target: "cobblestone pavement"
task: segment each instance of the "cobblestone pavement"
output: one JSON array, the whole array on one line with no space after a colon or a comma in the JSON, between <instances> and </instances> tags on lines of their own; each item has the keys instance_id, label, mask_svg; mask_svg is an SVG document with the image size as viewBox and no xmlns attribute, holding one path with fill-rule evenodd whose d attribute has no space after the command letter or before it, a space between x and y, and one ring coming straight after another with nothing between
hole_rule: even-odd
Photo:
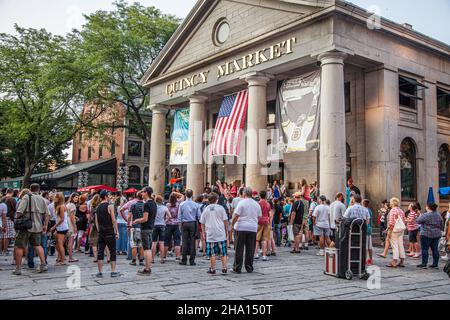
<instances>
[{"instance_id":1,"label":"cobblestone pavement","mask_svg":"<svg viewBox=\"0 0 450 320\"><path fill-rule=\"evenodd\" d=\"M185 299L189 300L220 299L296 299L359 299L370 300L387 299L391 300L408 299L422 300L427 299L450 300L450 279L442 272L443 262L439 271L416 269L417 260L409 259L405 269L389 269L384 267L389 260L375 259L375 263L381 267L381 289L369 290L365 281L359 279L350 281L334 278L323 273L323 258L316 256L316 249L311 249L300 254L290 254L288 248L278 250L278 255L265 262L259 260L255 262L255 272L251 274L243 273L239 275L234 274L210 276L206 274L209 262L204 258L197 258L197 266L181 266L171 257L163 266L157 261L153 268L153 273L149 278L136 275L137 267L131 266L124 256L119 256L118 270L124 274L121 278L109 278L109 266L105 268L105 278L99 279L95 278L96 266L91 259L83 254L78 254L81 279L80 289L69 289L67 283L70 275L68 267L54 267L54 257L49 257L49 272L45 274L37 274L25 266L22 277L12 276L11 257L0 256L0 299L86 299L91 300L102 299ZM231 265L234 253L232 249L229 265Z\"/></svg>"}]
</instances>

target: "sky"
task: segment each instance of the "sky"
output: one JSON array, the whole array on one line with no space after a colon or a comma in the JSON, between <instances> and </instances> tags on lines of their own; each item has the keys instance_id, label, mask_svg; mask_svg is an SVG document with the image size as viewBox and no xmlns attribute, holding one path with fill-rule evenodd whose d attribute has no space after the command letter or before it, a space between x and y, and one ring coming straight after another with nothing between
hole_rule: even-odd
<instances>
[{"instance_id":1,"label":"sky","mask_svg":"<svg viewBox=\"0 0 450 320\"><path fill-rule=\"evenodd\" d=\"M89 14L99 10L110 10L114 8L114 0L0 0L0 33L13 33L15 23L23 27L44 28L55 34L63 35L69 32L74 28L80 29L84 22L83 14ZM356 5L396 22L412 24L415 30L450 45L450 0L429 0L425 1L413 0L350 0ZM185 18L197 0L138 0L144 6L154 6L160 9L163 13L172 14L180 18ZM70 160L72 150L66 151ZM130 0L126 2L135 2Z\"/></svg>"},{"instance_id":2,"label":"sky","mask_svg":"<svg viewBox=\"0 0 450 320\"><path fill-rule=\"evenodd\" d=\"M113 8L113 0L0 0L0 32L12 33L14 22L24 27L44 28L53 33L62 35L74 28L80 28L84 20L82 14L88 14L100 10L109 10ZM450 44L450 0L429 0L425 1L413 0L352 0L351 2L366 9L376 6L382 16L399 23L407 22L413 25L414 29L443 42ZM160 9L165 13L170 13L184 19L197 0L139 0L141 4L148 6L152 5Z\"/></svg>"}]
</instances>

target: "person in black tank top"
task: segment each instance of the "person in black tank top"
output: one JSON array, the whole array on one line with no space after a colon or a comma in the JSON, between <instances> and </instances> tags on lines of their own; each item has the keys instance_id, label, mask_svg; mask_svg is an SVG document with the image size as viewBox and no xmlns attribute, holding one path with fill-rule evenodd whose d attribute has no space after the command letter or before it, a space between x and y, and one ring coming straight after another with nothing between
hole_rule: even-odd
<instances>
[{"instance_id":1,"label":"person in black tank top","mask_svg":"<svg viewBox=\"0 0 450 320\"><path fill-rule=\"evenodd\" d=\"M101 191L100 195L102 202L97 208L95 218L98 231L98 250L97 256L98 270L97 277L99 278L103 277L102 271L105 248L107 247L110 253L111 271L111 277L119 277L121 274L115 271L116 267L116 241L119 236L117 222L115 218L114 205L109 203L110 194L106 191Z\"/></svg>"}]
</instances>

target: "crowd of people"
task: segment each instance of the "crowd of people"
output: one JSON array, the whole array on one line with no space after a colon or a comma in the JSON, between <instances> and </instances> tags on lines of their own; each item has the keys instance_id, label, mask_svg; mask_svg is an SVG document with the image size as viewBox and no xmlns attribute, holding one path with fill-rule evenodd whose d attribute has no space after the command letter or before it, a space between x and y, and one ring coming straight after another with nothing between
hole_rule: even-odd
<instances>
[{"instance_id":1,"label":"crowd of people","mask_svg":"<svg viewBox=\"0 0 450 320\"><path fill-rule=\"evenodd\" d=\"M450 244L450 208L442 217L436 204L430 202L423 213L419 203L411 203L405 213L401 208L399 199L393 198L382 202L376 224L370 201L361 197L361 193L350 178L346 193L338 193L332 201L320 194L316 183L310 184L303 178L291 198L288 186L282 181L268 185L266 190L259 191L234 183L228 184L217 181L215 185L206 184L203 194L195 195L189 188L182 194L178 186L166 197L154 193L151 186L126 196L119 192L111 193L105 190L93 190L89 193L73 193L66 197L61 191L41 192L39 184L34 184L20 191L10 189L2 190L0 205L0 255L10 255L9 248L13 244L14 252L12 262L15 266L14 275L21 275L23 263L34 269L35 256L41 261L35 270L40 273L48 272L49 256L56 256L55 263L57 267L78 262L77 254L91 255L98 268L97 277L103 277L103 265L105 257L111 266L111 277L118 277L122 274L116 268L117 256L126 255L131 265L143 267L136 272L144 276L150 275L157 256L162 265L171 257L181 265L195 266L197 255L205 256L211 263L206 273L216 275L217 258L221 259L221 274L228 274L228 252L233 246L235 254L231 272L240 274L244 268L249 273L253 272L255 260L269 261L270 257L277 255L277 248L282 246L291 247L291 254L298 254L314 246L318 247L317 256L324 256L326 248L334 246L340 224L346 219L362 219L367 226L366 265L373 265L373 228L377 223L380 227L380 235L385 250L377 256L387 259L391 247L392 259L386 266L390 268L403 268L407 258L421 260L417 268L438 268L439 259L448 260L447 254ZM404 249L404 236L407 232L409 239L409 248ZM432 265L428 265L430 249L432 253Z\"/></svg>"}]
</instances>

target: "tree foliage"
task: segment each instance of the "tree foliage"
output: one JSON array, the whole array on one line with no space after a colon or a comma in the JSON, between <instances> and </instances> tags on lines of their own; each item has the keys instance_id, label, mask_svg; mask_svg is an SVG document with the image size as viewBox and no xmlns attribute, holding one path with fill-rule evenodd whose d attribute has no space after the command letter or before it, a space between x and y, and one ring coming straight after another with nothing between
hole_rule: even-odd
<instances>
[{"instance_id":1,"label":"tree foliage","mask_svg":"<svg viewBox=\"0 0 450 320\"><path fill-rule=\"evenodd\" d=\"M181 20L171 15L166 15L154 7L145 7L137 3L130 5L120 1L115 3L116 9L110 12L98 11L86 17L87 22L80 31L74 32L71 41L75 48L76 62L79 70L84 70L84 77L89 80L90 86L86 87L83 94L89 101L100 101L106 105L122 104L127 110L127 116L131 127L140 134L143 139L149 140L151 129L145 122L144 114L149 112L149 93L140 83L148 67L155 59L178 26Z\"/></svg>"}]
</instances>

